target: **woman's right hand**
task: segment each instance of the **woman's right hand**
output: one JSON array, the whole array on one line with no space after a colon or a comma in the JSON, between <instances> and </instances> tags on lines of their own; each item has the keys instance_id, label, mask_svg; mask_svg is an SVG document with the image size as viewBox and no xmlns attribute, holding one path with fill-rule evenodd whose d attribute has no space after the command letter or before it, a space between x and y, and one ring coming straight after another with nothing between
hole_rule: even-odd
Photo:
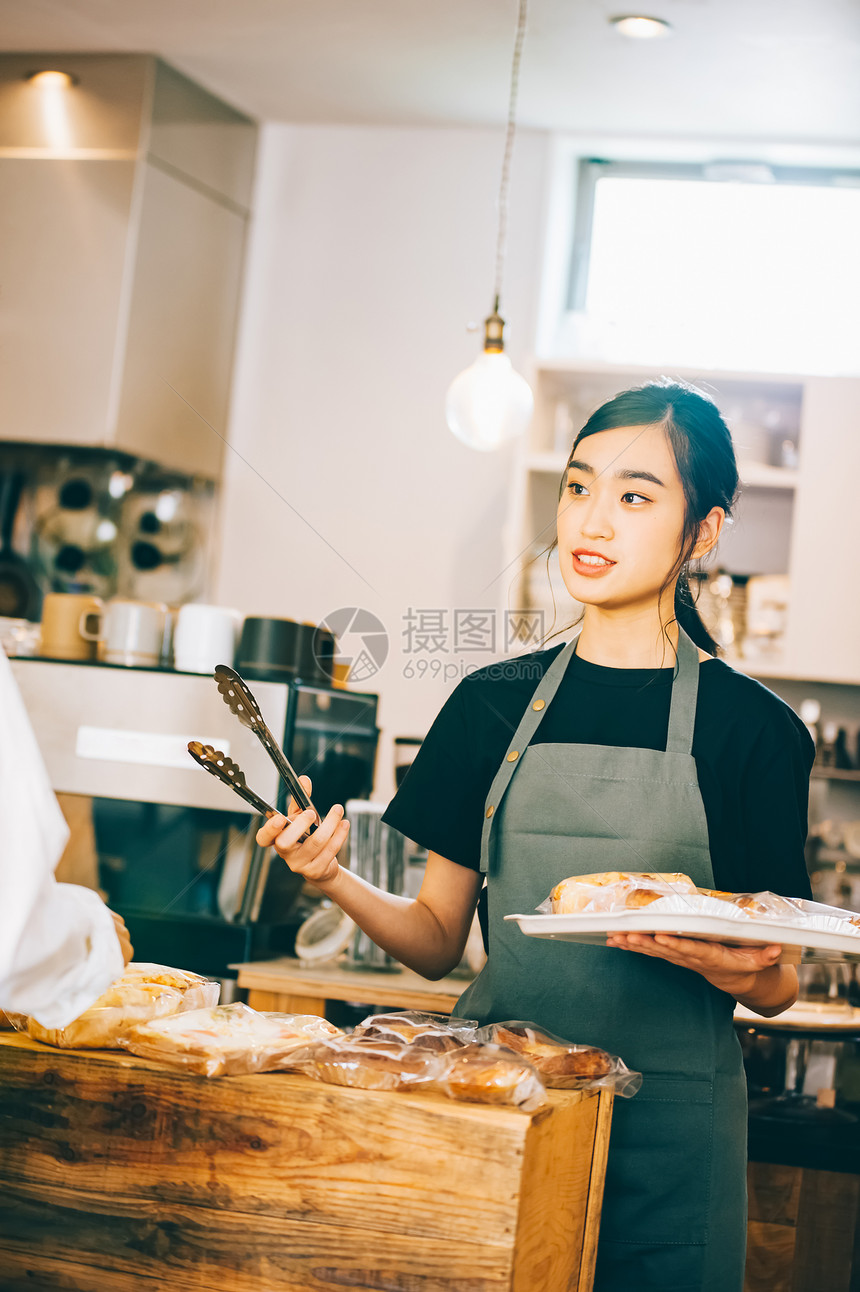
<instances>
[{"instance_id":1,"label":"woman's right hand","mask_svg":"<svg viewBox=\"0 0 860 1292\"><path fill-rule=\"evenodd\" d=\"M291 870L318 886L331 882L338 872L337 854L345 841L349 830L349 822L344 819L344 808L339 804L334 805L315 831L300 843L301 837L316 820L316 815L311 809L295 812L298 806L291 797L287 817L275 814L257 831L256 840L261 847L274 846L276 852L284 859ZM310 797L312 785L310 777L300 776L299 781Z\"/></svg>"},{"instance_id":2,"label":"woman's right hand","mask_svg":"<svg viewBox=\"0 0 860 1292\"><path fill-rule=\"evenodd\" d=\"M133 959L133 948L127 928L122 917L112 910L110 913L113 920L115 929L123 956L125 966Z\"/></svg>"}]
</instances>

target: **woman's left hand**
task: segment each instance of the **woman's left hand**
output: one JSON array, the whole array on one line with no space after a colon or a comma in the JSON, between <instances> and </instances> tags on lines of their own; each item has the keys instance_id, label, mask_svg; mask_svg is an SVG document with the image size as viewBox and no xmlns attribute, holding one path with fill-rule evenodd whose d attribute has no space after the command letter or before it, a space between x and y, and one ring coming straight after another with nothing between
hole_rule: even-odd
<instances>
[{"instance_id":1,"label":"woman's left hand","mask_svg":"<svg viewBox=\"0 0 860 1292\"><path fill-rule=\"evenodd\" d=\"M782 951L782 946L746 947L732 946L720 943L660 934L628 933L614 933L607 936L607 946L630 950L646 955L659 958L700 973L714 986L739 999L755 994L760 972L775 967Z\"/></svg>"}]
</instances>

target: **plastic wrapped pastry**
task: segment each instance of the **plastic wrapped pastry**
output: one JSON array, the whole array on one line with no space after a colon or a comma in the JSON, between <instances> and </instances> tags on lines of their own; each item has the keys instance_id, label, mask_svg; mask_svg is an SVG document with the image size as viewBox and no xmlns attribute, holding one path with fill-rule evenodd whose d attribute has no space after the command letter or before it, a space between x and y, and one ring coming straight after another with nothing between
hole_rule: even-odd
<instances>
[{"instance_id":1,"label":"plastic wrapped pastry","mask_svg":"<svg viewBox=\"0 0 860 1292\"><path fill-rule=\"evenodd\" d=\"M508 1106L530 1111L545 1103L545 1092L537 1073L528 1061L497 1045L470 1043L445 1052L433 1051L420 1046L375 1037L354 1036L340 1041L324 1042L298 1055L292 1066L306 1074L333 1084L383 1091L415 1092L426 1091L441 1093L454 1099Z\"/></svg>"},{"instance_id":2,"label":"plastic wrapped pastry","mask_svg":"<svg viewBox=\"0 0 860 1292\"><path fill-rule=\"evenodd\" d=\"M804 914L799 901L768 892L762 892L757 894L724 892L719 890L699 889L700 894L720 900L733 906L750 916L782 920L786 918L793 919Z\"/></svg>"},{"instance_id":3,"label":"plastic wrapped pastry","mask_svg":"<svg viewBox=\"0 0 860 1292\"><path fill-rule=\"evenodd\" d=\"M442 1074L443 1056L432 1051L395 1040L376 1037L355 1036L321 1042L300 1053L290 1067L330 1084L382 1091L416 1090L428 1087Z\"/></svg>"},{"instance_id":4,"label":"plastic wrapped pastry","mask_svg":"<svg viewBox=\"0 0 860 1292\"><path fill-rule=\"evenodd\" d=\"M611 871L567 878L552 889L549 899L538 908L546 913L565 914L604 912L620 909L639 909L665 896L675 894L694 894L698 891L692 880L682 873L623 872Z\"/></svg>"},{"instance_id":5,"label":"plastic wrapped pastry","mask_svg":"<svg viewBox=\"0 0 860 1292\"><path fill-rule=\"evenodd\" d=\"M458 1048L474 1040L478 1021L452 1018L448 1015L417 1011L399 1011L367 1016L354 1030L353 1036L373 1037L400 1042L439 1052L444 1052Z\"/></svg>"},{"instance_id":6,"label":"plastic wrapped pastry","mask_svg":"<svg viewBox=\"0 0 860 1292\"><path fill-rule=\"evenodd\" d=\"M751 922L844 936L851 936L860 931L860 924L852 921L852 912L805 899L786 897L772 892L738 893L695 887L687 875L634 872L605 872L564 879L553 888L548 898L536 908L541 914L564 915L599 915L615 917L646 908L649 916L662 917L669 915L698 916L735 922L741 927ZM696 936L688 929L686 936Z\"/></svg>"},{"instance_id":7,"label":"plastic wrapped pastry","mask_svg":"<svg viewBox=\"0 0 860 1292\"><path fill-rule=\"evenodd\" d=\"M479 1030L477 1036L478 1041L495 1043L523 1056L533 1065L547 1088L564 1089L611 1088L624 1097L631 1097L641 1086L641 1074L629 1070L621 1060L596 1047L568 1042L527 1022L509 1021L489 1025Z\"/></svg>"},{"instance_id":8,"label":"plastic wrapped pastry","mask_svg":"<svg viewBox=\"0 0 860 1292\"><path fill-rule=\"evenodd\" d=\"M46 1029L32 1018L27 1020L27 1032L33 1039L61 1048L117 1048L119 1036L130 1026L191 1009L216 1006L220 992L219 984L192 973L159 965L133 963L128 965L122 975L82 1014L64 1029Z\"/></svg>"},{"instance_id":9,"label":"plastic wrapped pastry","mask_svg":"<svg viewBox=\"0 0 860 1292\"><path fill-rule=\"evenodd\" d=\"M241 1003L191 1011L133 1026L119 1039L122 1047L140 1056L210 1077L271 1071L283 1066L295 1052L322 1039L341 1036L338 1029L319 1016L258 1012Z\"/></svg>"},{"instance_id":10,"label":"plastic wrapped pastry","mask_svg":"<svg viewBox=\"0 0 860 1292\"><path fill-rule=\"evenodd\" d=\"M443 1072L433 1087L453 1099L512 1107L530 1112L546 1104L545 1088L537 1071L528 1059L496 1044L474 1043L442 1056Z\"/></svg>"},{"instance_id":11,"label":"plastic wrapped pastry","mask_svg":"<svg viewBox=\"0 0 860 1292\"><path fill-rule=\"evenodd\" d=\"M220 988L218 983L199 974L190 971L148 962L131 962L126 967L118 981L133 983L140 980L173 988L183 993L183 1010L189 1010L212 1007L217 1004Z\"/></svg>"}]
</instances>

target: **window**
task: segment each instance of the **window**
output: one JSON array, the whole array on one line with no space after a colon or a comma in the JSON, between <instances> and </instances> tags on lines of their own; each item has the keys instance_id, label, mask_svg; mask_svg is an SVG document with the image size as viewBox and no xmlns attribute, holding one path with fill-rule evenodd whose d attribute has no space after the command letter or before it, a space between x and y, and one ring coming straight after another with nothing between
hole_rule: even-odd
<instances>
[{"instance_id":1,"label":"window","mask_svg":"<svg viewBox=\"0 0 860 1292\"><path fill-rule=\"evenodd\" d=\"M700 165L581 161L579 171L568 309L578 316L579 347L587 357L617 361L795 372L854 374L860 372L860 173L792 169L747 163Z\"/></svg>"}]
</instances>

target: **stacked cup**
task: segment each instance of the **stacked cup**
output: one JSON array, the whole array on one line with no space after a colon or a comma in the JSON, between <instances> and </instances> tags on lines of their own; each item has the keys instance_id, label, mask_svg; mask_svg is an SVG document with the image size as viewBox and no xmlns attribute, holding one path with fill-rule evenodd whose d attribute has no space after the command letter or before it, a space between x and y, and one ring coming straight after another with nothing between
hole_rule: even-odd
<instances>
[{"instance_id":1,"label":"stacked cup","mask_svg":"<svg viewBox=\"0 0 860 1292\"><path fill-rule=\"evenodd\" d=\"M232 664L242 620L239 610L212 605L190 603L182 606L177 613L173 639L174 666L177 671L210 674L218 664Z\"/></svg>"}]
</instances>

